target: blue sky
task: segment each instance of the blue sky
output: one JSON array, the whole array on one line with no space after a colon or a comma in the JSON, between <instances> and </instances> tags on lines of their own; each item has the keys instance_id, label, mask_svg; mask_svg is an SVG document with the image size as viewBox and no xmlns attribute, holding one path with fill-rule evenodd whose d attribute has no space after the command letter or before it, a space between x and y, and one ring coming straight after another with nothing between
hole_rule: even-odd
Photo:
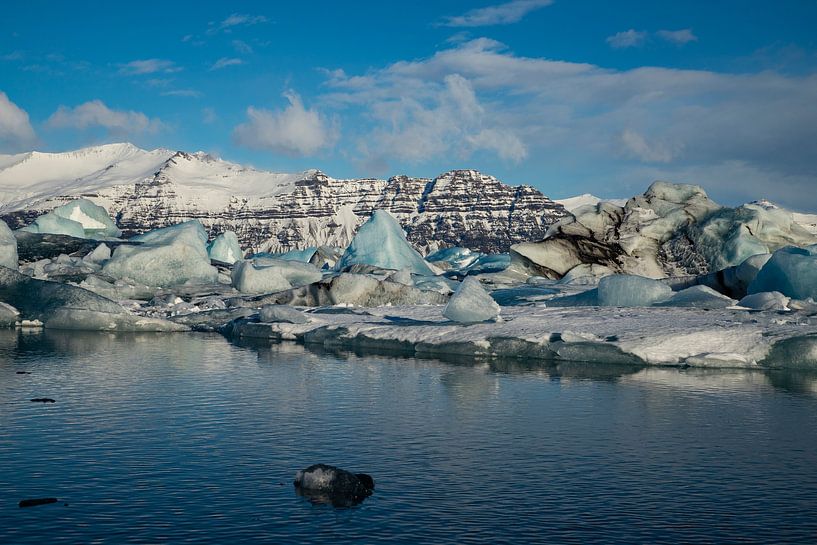
<instances>
[{"instance_id":1,"label":"blue sky","mask_svg":"<svg viewBox=\"0 0 817 545\"><path fill-rule=\"evenodd\" d=\"M764 197L801 210L817 207L817 1L634 2L517 0L506 2L202 2L143 2L124 5L108 2L7 2L0 25L0 153L34 149L59 151L112 141L131 141L142 147L208 151L230 160L280 172L318 167L334 177L385 176L402 173L429 177L453 168L475 168L513 184L529 183L558 198L586 191L609 197L639 194L654 178L701 184L719 201L733 203Z\"/></svg>"}]
</instances>

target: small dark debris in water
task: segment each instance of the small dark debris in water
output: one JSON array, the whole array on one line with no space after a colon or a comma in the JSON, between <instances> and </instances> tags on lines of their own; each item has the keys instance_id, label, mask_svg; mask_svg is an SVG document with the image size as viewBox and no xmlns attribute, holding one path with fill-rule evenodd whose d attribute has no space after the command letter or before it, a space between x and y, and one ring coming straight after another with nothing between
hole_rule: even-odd
<instances>
[{"instance_id":1,"label":"small dark debris in water","mask_svg":"<svg viewBox=\"0 0 817 545\"><path fill-rule=\"evenodd\" d=\"M615 342L619 340L619 337L616 335L612 335L605 337L605 341L608 342Z\"/></svg>"},{"instance_id":2,"label":"small dark debris in water","mask_svg":"<svg viewBox=\"0 0 817 545\"><path fill-rule=\"evenodd\" d=\"M24 371L17 371L16 374L21 375L27 375L32 373L25 371Z\"/></svg>"},{"instance_id":3,"label":"small dark debris in water","mask_svg":"<svg viewBox=\"0 0 817 545\"><path fill-rule=\"evenodd\" d=\"M56 403L56 400L49 398L35 398L30 400L31 402L48 403Z\"/></svg>"},{"instance_id":4,"label":"small dark debris in water","mask_svg":"<svg viewBox=\"0 0 817 545\"><path fill-rule=\"evenodd\" d=\"M19 508L33 507L36 506L50 504L58 502L58 498L34 498L32 499L24 499L19 502Z\"/></svg>"}]
</instances>

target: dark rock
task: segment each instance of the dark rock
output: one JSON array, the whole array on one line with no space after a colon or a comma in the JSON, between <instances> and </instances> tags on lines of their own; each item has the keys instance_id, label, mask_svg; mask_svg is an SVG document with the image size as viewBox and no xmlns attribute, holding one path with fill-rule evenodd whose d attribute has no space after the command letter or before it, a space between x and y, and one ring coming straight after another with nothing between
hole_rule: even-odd
<instances>
[{"instance_id":1,"label":"dark rock","mask_svg":"<svg viewBox=\"0 0 817 545\"><path fill-rule=\"evenodd\" d=\"M59 502L57 498L34 498L32 499L24 499L19 502L19 508L23 508L49 504L55 503Z\"/></svg>"},{"instance_id":2,"label":"dark rock","mask_svg":"<svg viewBox=\"0 0 817 545\"><path fill-rule=\"evenodd\" d=\"M48 403L56 403L56 400L49 398L35 398L30 400L31 402Z\"/></svg>"},{"instance_id":3,"label":"dark rock","mask_svg":"<svg viewBox=\"0 0 817 545\"><path fill-rule=\"evenodd\" d=\"M24 371L17 371L16 374L21 375L27 375L32 373L25 371Z\"/></svg>"},{"instance_id":4,"label":"dark rock","mask_svg":"<svg viewBox=\"0 0 817 545\"><path fill-rule=\"evenodd\" d=\"M294 482L296 492L315 504L327 504L337 507L350 507L358 504L373 493L375 485L373 478L369 474L359 473L355 474L333 466L322 464L315 464L297 472Z\"/></svg>"}]
</instances>

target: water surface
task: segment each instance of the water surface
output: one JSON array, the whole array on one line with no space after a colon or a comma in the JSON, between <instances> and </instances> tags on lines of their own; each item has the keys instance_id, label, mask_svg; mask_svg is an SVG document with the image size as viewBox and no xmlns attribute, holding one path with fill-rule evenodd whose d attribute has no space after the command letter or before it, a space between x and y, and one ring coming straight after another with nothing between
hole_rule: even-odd
<instances>
[{"instance_id":1,"label":"water surface","mask_svg":"<svg viewBox=\"0 0 817 545\"><path fill-rule=\"evenodd\" d=\"M0 336L0 543L187 543L310 542L547 543L815 542L817 527L817 377L808 374L727 372L621 367L607 365L444 362L382 356L318 353L293 344L234 346L216 334L122 335L89 333L1 331ZM291 481L296 470L320 461L375 476L376 493L358 506L347 510L312 504L295 494ZM24 498L59 497L59 503L23 509L16 505ZM54 404L31 403L38 397L54 398Z\"/></svg>"}]
</instances>

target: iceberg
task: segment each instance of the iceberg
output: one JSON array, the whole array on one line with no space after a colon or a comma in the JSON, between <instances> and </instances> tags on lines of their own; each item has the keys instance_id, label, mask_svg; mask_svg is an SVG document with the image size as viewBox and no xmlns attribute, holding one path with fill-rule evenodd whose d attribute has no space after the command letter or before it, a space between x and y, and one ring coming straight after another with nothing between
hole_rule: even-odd
<instances>
[{"instance_id":1,"label":"iceberg","mask_svg":"<svg viewBox=\"0 0 817 545\"><path fill-rule=\"evenodd\" d=\"M6 223L0 220L0 265L12 269L17 270L19 261L18 256L18 252L17 241L13 233Z\"/></svg>"},{"instance_id":2,"label":"iceberg","mask_svg":"<svg viewBox=\"0 0 817 545\"><path fill-rule=\"evenodd\" d=\"M499 316L500 307L496 302L485 290L475 277L466 277L451 297L443 312L443 316L453 321L467 324L494 320Z\"/></svg>"},{"instance_id":3,"label":"iceberg","mask_svg":"<svg viewBox=\"0 0 817 545\"><path fill-rule=\"evenodd\" d=\"M238 262L235 266L232 273L232 283L234 287L243 293L271 293L309 284L320 281L324 275L314 266L303 262L273 258L258 257Z\"/></svg>"},{"instance_id":4,"label":"iceberg","mask_svg":"<svg viewBox=\"0 0 817 545\"><path fill-rule=\"evenodd\" d=\"M239 260L243 259L244 255L235 232L228 230L215 237L207 246L207 251L210 259L223 263L232 264Z\"/></svg>"},{"instance_id":5,"label":"iceberg","mask_svg":"<svg viewBox=\"0 0 817 545\"><path fill-rule=\"evenodd\" d=\"M426 261L435 265L445 270L462 270L471 265L480 257L484 255L479 252L475 252L467 248L455 246L438 250L426 256Z\"/></svg>"},{"instance_id":6,"label":"iceberg","mask_svg":"<svg viewBox=\"0 0 817 545\"><path fill-rule=\"evenodd\" d=\"M14 327L17 323L19 319L20 314L18 310L12 306L4 302L0 302L0 327Z\"/></svg>"},{"instance_id":7,"label":"iceberg","mask_svg":"<svg viewBox=\"0 0 817 545\"><path fill-rule=\"evenodd\" d=\"M749 286L748 294L777 291L786 296L797 299L817 299L817 245L804 248L788 247L775 251L757 274Z\"/></svg>"},{"instance_id":8,"label":"iceberg","mask_svg":"<svg viewBox=\"0 0 817 545\"><path fill-rule=\"evenodd\" d=\"M599 282L597 294L599 306L629 307L648 306L665 301L673 295L672 289L662 282L649 278L633 275L613 275L602 278Z\"/></svg>"},{"instance_id":9,"label":"iceberg","mask_svg":"<svg viewBox=\"0 0 817 545\"><path fill-rule=\"evenodd\" d=\"M397 220L387 212L383 210L375 210L370 219L360 227L357 233L341 258L335 266L336 270L343 270L356 264L370 265L386 269L398 270L407 269L417 275L435 275L428 264L406 239L405 233Z\"/></svg>"},{"instance_id":10,"label":"iceberg","mask_svg":"<svg viewBox=\"0 0 817 545\"><path fill-rule=\"evenodd\" d=\"M119 237L121 233L109 216L105 209L86 199L77 199L54 209L50 212L38 217L33 224L20 230L36 233L63 234L78 238Z\"/></svg>"},{"instance_id":11,"label":"iceberg","mask_svg":"<svg viewBox=\"0 0 817 545\"><path fill-rule=\"evenodd\" d=\"M302 324L308 323L309 319L306 314L288 305L265 305L261 307L259 314L259 320L266 323L281 322L285 323Z\"/></svg>"},{"instance_id":12,"label":"iceberg","mask_svg":"<svg viewBox=\"0 0 817 545\"><path fill-rule=\"evenodd\" d=\"M117 279L128 279L137 283L149 286L168 287L189 282L215 283L218 277L218 270L211 265L209 256L206 249L207 233L197 219L148 232L131 239L142 244L117 246L110 260L103 266L103 273Z\"/></svg>"},{"instance_id":13,"label":"iceberg","mask_svg":"<svg viewBox=\"0 0 817 545\"><path fill-rule=\"evenodd\" d=\"M738 303L739 306L755 310L761 310L782 311L789 310L788 306L791 298L784 295L776 290L771 292L761 292L748 295L740 300Z\"/></svg>"}]
</instances>

